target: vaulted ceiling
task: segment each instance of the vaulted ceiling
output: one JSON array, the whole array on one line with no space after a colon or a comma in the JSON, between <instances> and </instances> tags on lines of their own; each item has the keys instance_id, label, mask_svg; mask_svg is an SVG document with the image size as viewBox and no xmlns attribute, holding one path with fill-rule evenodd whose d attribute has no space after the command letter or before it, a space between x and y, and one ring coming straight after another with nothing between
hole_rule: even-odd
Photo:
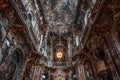
<instances>
[{"instance_id":1,"label":"vaulted ceiling","mask_svg":"<svg viewBox=\"0 0 120 80\"><path fill-rule=\"evenodd\" d=\"M46 37L43 39L47 41L42 43L47 44L43 47L43 45L41 45L39 49L41 52L44 47L45 48L44 50L47 54L47 55L51 57L51 56L54 58L49 58L54 60L52 61L60 61L58 60L65 62L67 62L71 56L72 52L74 53L75 52L71 50L79 46L80 38L80 31L81 31L79 27L83 27L81 26L77 26L79 22L76 22L80 20L76 18L80 17L78 16L79 12L78 6L80 5L80 1L82 0L39 0L38 6L39 6L40 11L41 19L43 22L43 24L46 24L47 29L46 27L45 33ZM62 52L62 59L57 59L57 57L56 56L58 51Z\"/></svg>"},{"instance_id":2,"label":"vaulted ceiling","mask_svg":"<svg viewBox=\"0 0 120 80\"><path fill-rule=\"evenodd\" d=\"M50 31L55 32L64 33L68 32L69 29L72 23L74 22L76 14L76 9L78 2L78 0L41 0L41 4L42 4L43 11L45 18L46 21L49 26L50 30Z\"/></svg>"}]
</instances>

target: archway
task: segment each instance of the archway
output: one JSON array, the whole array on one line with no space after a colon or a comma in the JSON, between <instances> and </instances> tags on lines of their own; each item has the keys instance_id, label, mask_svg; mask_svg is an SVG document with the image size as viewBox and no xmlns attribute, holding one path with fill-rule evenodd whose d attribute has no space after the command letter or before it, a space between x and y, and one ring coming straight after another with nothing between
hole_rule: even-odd
<instances>
[{"instance_id":1,"label":"archway","mask_svg":"<svg viewBox=\"0 0 120 80\"><path fill-rule=\"evenodd\" d=\"M21 71L24 61L24 53L22 49L20 47L16 46L11 46L9 50L8 51L7 50L8 54L5 58L4 62L0 65L0 69L2 66L2 71L1 70L0 72L2 72L2 77L1 75L0 78L0 79L7 80L18 80L18 79L20 75Z\"/></svg>"},{"instance_id":2,"label":"archway","mask_svg":"<svg viewBox=\"0 0 120 80\"><path fill-rule=\"evenodd\" d=\"M16 63L16 69L15 67L14 75L12 79L15 80L19 79L21 76L20 74L24 64L24 54L23 50L19 47L17 47L13 52L12 57L12 61L15 65Z\"/></svg>"}]
</instances>

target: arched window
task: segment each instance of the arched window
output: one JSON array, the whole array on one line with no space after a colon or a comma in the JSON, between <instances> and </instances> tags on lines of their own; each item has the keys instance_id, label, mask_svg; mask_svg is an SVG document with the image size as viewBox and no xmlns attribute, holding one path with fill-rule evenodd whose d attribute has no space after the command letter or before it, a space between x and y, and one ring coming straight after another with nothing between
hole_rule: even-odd
<instances>
[{"instance_id":1,"label":"arched window","mask_svg":"<svg viewBox=\"0 0 120 80\"><path fill-rule=\"evenodd\" d=\"M18 65L19 61L19 52L18 51L14 51L14 54L12 56L13 59Z\"/></svg>"},{"instance_id":2,"label":"arched window","mask_svg":"<svg viewBox=\"0 0 120 80\"><path fill-rule=\"evenodd\" d=\"M24 5L28 4L29 0L22 0L22 2Z\"/></svg>"}]
</instances>

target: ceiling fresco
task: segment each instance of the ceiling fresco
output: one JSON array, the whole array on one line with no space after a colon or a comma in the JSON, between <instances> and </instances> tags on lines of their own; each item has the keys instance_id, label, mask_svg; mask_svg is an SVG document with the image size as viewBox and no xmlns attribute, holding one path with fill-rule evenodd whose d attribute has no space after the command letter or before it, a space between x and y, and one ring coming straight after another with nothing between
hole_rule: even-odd
<instances>
[{"instance_id":1,"label":"ceiling fresco","mask_svg":"<svg viewBox=\"0 0 120 80\"><path fill-rule=\"evenodd\" d=\"M79 0L42 0L41 2L43 7L43 11L45 14L46 22L47 20L49 27L50 25L50 31L54 32L58 32L59 31L60 33L64 33L68 32L69 28L71 24L74 20L75 19L76 9L78 1Z\"/></svg>"}]
</instances>

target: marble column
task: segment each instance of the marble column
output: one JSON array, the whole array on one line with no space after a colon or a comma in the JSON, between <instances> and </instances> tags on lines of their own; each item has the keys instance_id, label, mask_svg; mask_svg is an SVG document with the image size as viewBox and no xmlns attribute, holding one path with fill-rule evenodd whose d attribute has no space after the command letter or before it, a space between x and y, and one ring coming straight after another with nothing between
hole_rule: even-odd
<instances>
[{"instance_id":1,"label":"marble column","mask_svg":"<svg viewBox=\"0 0 120 80\"><path fill-rule=\"evenodd\" d=\"M34 65L34 69L33 78L32 80L36 80L36 77L37 67L38 66Z\"/></svg>"},{"instance_id":2,"label":"marble column","mask_svg":"<svg viewBox=\"0 0 120 80\"><path fill-rule=\"evenodd\" d=\"M69 80L72 80L72 71L70 69L69 76Z\"/></svg>"},{"instance_id":3,"label":"marble column","mask_svg":"<svg viewBox=\"0 0 120 80\"><path fill-rule=\"evenodd\" d=\"M78 80L82 80L80 78L80 68L78 64L77 68L78 78Z\"/></svg>"},{"instance_id":4,"label":"marble column","mask_svg":"<svg viewBox=\"0 0 120 80\"><path fill-rule=\"evenodd\" d=\"M53 38L51 38L50 42L51 40L50 44L51 42L50 53L50 61L54 60L53 59Z\"/></svg>"},{"instance_id":5,"label":"marble column","mask_svg":"<svg viewBox=\"0 0 120 80\"><path fill-rule=\"evenodd\" d=\"M3 55L2 54L2 47L0 45L0 63L1 63Z\"/></svg>"}]
</instances>

